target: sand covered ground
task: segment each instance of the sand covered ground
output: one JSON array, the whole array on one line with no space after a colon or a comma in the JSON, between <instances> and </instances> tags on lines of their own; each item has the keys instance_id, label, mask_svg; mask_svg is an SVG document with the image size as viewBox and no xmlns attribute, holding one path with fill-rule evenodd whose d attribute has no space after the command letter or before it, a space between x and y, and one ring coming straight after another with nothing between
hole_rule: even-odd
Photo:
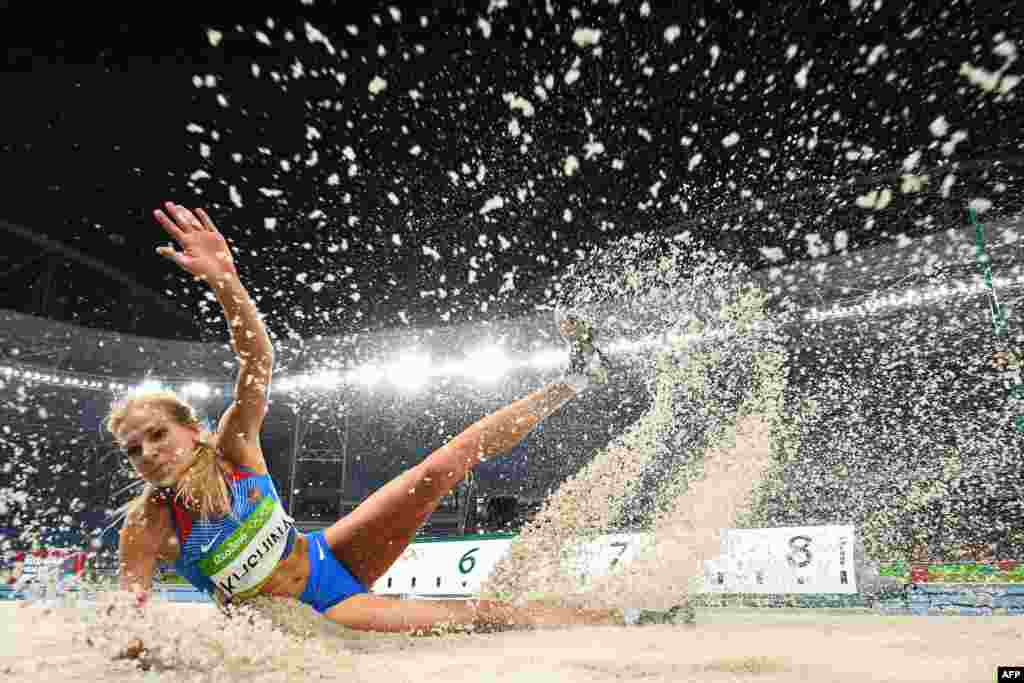
<instances>
[{"instance_id":1,"label":"sand covered ground","mask_svg":"<svg viewBox=\"0 0 1024 683\"><path fill-rule=\"evenodd\" d=\"M81 642L80 611L69 607L50 611L7 604L0 606L5 638L0 638L0 676L11 681L140 681L151 680L288 681L311 680L396 683L400 681L526 681L530 683L585 681L850 681L991 682L997 665L1024 664L1024 619L1017 617L910 617L834 611L722 610L700 612L697 627L585 628L558 631L418 637L363 635L328 629L316 633L317 655L304 658L317 666L304 672L296 669L296 653L262 659L257 667L200 671L194 668L139 671L133 662L111 662L104 653ZM213 622L214 610L200 606L165 605L195 624ZM265 634L251 639L252 652L259 652L268 642ZM224 654L238 660L239 651Z\"/></svg>"}]
</instances>

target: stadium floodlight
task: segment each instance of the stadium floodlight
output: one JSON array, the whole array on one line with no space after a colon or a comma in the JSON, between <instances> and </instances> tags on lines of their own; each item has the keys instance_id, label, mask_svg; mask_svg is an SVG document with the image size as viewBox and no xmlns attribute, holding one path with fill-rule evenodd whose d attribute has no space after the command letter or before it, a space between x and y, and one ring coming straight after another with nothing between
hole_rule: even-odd
<instances>
[{"instance_id":1,"label":"stadium floodlight","mask_svg":"<svg viewBox=\"0 0 1024 683\"><path fill-rule=\"evenodd\" d=\"M400 357L397 362L386 369L387 380L396 386L409 391L415 391L423 387L433 374L430 358L425 355L412 352L407 352Z\"/></svg>"},{"instance_id":2,"label":"stadium floodlight","mask_svg":"<svg viewBox=\"0 0 1024 683\"><path fill-rule=\"evenodd\" d=\"M212 393L212 388L208 385L202 382L192 382L182 387L182 393L186 396L202 400L210 397Z\"/></svg>"},{"instance_id":3,"label":"stadium floodlight","mask_svg":"<svg viewBox=\"0 0 1024 683\"><path fill-rule=\"evenodd\" d=\"M154 380L147 380L131 389L129 393L133 395L164 391L167 389L161 382Z\"/></svg>"},{"instance_id":4,"label":"stadium floodlight","mask_svg":"<svg viewBox=\"0 0 1024 683\"><path fill-rule=\"evenodd\" d=\"M346 378L352 383L358 384L369 387L375 385L383 379L384 374L379 366L372 364L360 366L347 373Z\"/></svg>"},{"instance_id":5,"label":"stadium floodlight","mask_svg":"<svg viewBox=\"0 0 1024 683\"><path fill-rule=\"evenodd\" d=\"M304 386L320 389L332 389L336 388L341 384L342 380L341 374L334 370L327 370L318 372L305 378Z\"/></svg>"},{"instance_id":6,"label":"stadium floodlight","mask_svg":"<svg viewBox=\"0 0 1024 683\"><path fill-rule=\"evenodd\" d=\"M563 349L550 349L535 353L529 358L528 366L539 369L550 369L566 363L566 351Z\"/></svg>"},{"instance_id":7,"label":"stadium floodlight","mask_svg":"<svg viewBox=\"0 0 1024 683\"><path fill-rule=\"evenodd\" d=\"M512 369L512 363L500 346L492 345L470 354L464 362L456 366L456 371L462 375L482 382L489 383L496 381Z\"/></svg>"}]
</instances>

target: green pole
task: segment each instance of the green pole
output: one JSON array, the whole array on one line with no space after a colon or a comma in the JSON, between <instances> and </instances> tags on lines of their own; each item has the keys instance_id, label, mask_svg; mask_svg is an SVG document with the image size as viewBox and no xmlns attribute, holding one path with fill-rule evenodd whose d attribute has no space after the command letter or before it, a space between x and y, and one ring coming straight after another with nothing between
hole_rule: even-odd
<instances>
[{"instance_id":1,"label":"green pole","mask_svg":"<svg viewBox=\"0 0 1024 683\"><path fill-rule=\"evenodd\" d=\"M977 221L977 211L971 207L968 211L969 220L975 229L976 255L988 293L990 315L996 337L1008 337L1008 326L1004 307L999 302L994 282L991 260L987 253L983 225Z\"/></svg>"},{"instance_id":2,"label":"green pole","mask_svg":"<svg viewBox=\"0 0 1024 683\"><path fill-rule=\"evenodd\" d=\"M1008 326L1005 309L999 302L994 282L991 260L987 253L983 225L977 221L977 213L975 209L969 207L968 212L969 219L975 230L976 255L988 293L989 309L995 335L997 339L1008 337ZM1010 388L1010 397L1014 399L1024 398L1024 385L1018 384ZM1018 415L1014 420L1014 425L1019 432L1024 432L1024 415Z\"/></svg>"}]
</instances>

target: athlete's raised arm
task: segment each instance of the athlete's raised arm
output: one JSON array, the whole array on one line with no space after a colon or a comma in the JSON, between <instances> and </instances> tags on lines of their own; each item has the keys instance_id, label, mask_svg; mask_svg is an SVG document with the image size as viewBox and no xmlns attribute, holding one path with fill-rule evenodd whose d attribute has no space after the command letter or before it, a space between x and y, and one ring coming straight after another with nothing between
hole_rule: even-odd
<instances>
[{"instance_id":1,"label":"athlete's raised arm","mask_svg":"<svg viewBox=\"0 0 1024 683\"><path fill-rule=\"evenodd\" d=\"M269 390L274 362L274 349L266 328L254 302L240 280L229 246L205 211L196 208L196 215L184 207L166 202L167 214L158 209L153 213L156 219L180 246L181 251L175 251L172 246L159 247L157 251L194 276L207 282L222 307L230 332L232 344L239 361L239 371L234 402L221 419L218 431L224 456L238 464L265 467L259 447L259 435L267 409ZM251 462L254 452L261 462Z\"/></svg>"}]
</instances>

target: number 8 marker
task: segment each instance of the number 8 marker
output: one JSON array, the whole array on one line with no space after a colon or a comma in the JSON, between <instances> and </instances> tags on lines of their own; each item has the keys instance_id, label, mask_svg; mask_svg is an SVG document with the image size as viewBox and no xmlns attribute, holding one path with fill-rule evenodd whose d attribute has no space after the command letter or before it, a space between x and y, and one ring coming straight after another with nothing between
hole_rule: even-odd
<instances>
[{"instance_id":1,"label":"number 8 marker","mask_svg":"<svg viewBox=\"0 0 1024 683\"><path fill-rule=\"evenodd\" d=\"M809 536L798 535L790 539L789 544L791 551L785 556L791 566L795 568L804 568L812 563L813 555L809 549L812 540ZM798 561L795 557L797 554L802 555L802 559Z\"/></svg>"}]
</instances>

